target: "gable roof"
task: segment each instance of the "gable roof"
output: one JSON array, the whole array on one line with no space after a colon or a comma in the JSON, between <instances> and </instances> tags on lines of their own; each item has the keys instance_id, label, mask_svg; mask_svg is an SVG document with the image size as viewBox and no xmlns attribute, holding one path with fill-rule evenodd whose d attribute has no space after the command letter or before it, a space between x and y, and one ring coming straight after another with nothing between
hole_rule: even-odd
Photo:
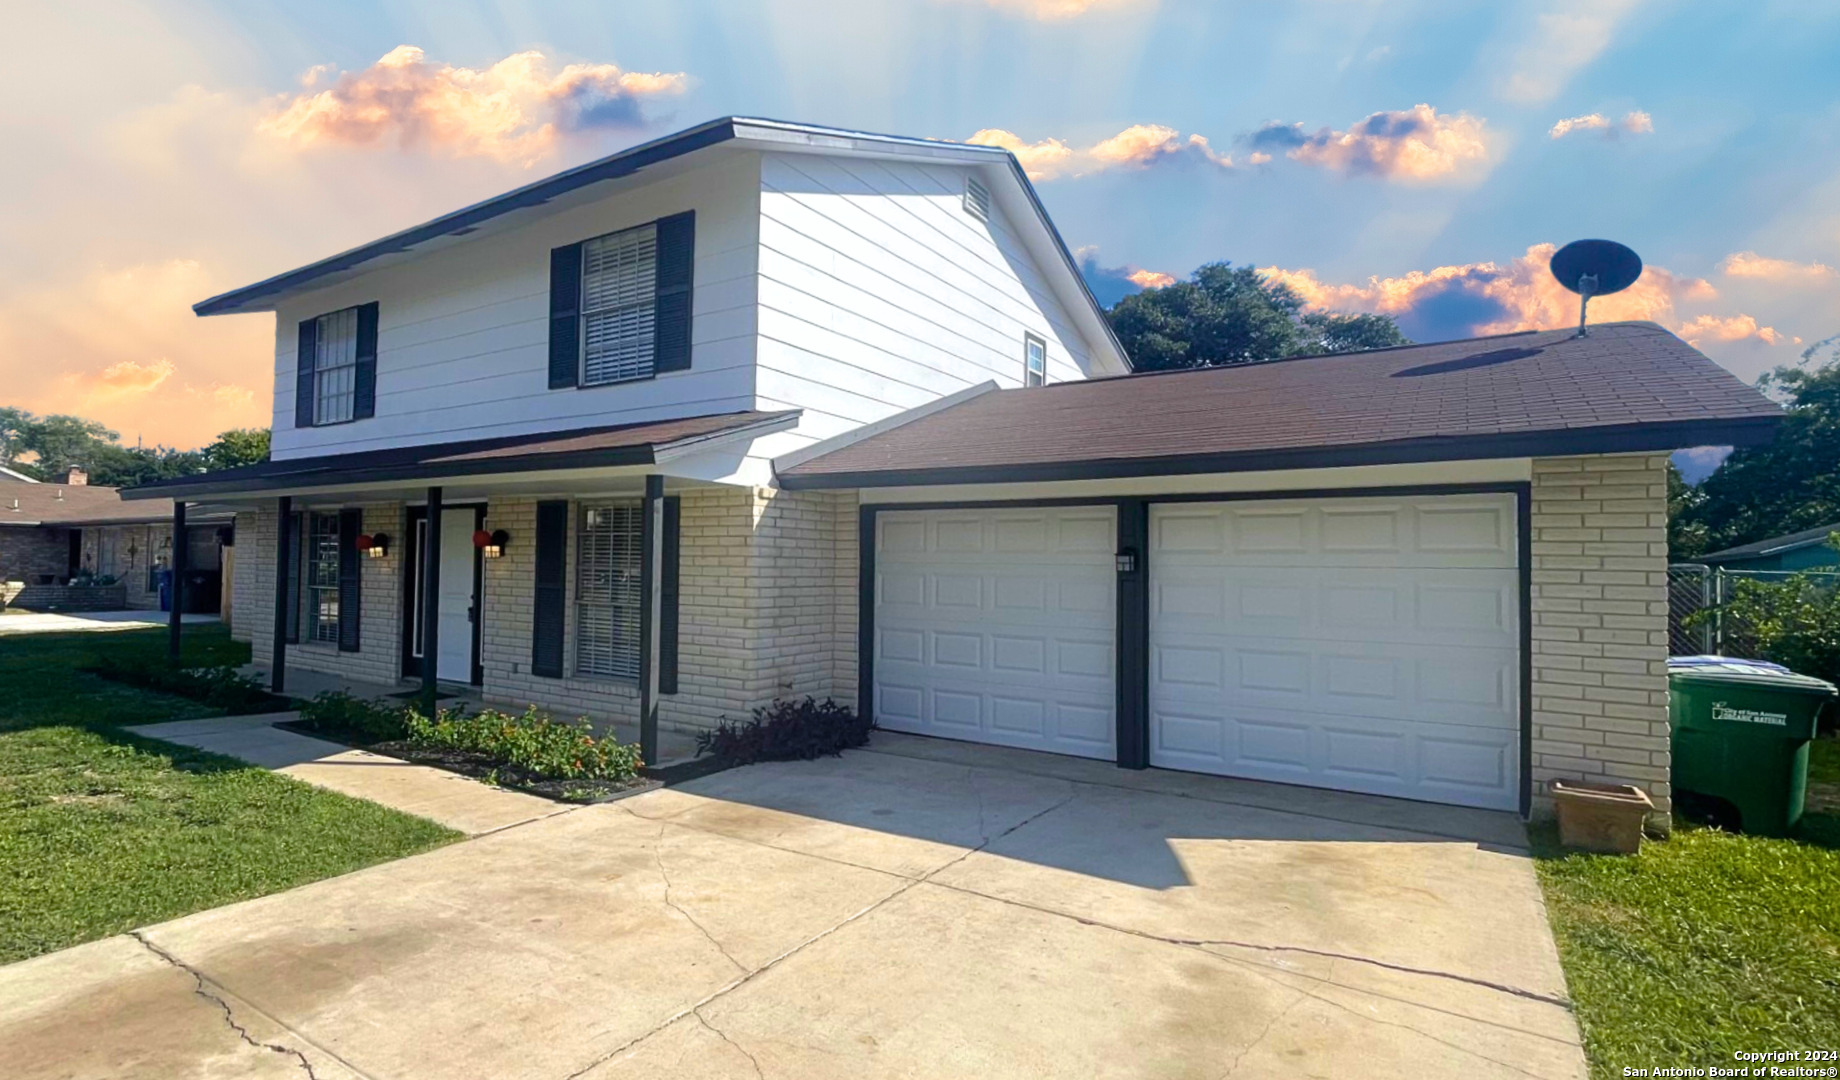
<instances>
[{"instance_id":1,"label":"gable roof","mask_svg":"<svg viewBox=\"0 0 1840 1080\"><path fill-rule=\"evenodd\" d=\"M748 149L928 160L981 167L998 197L1035 222L1041 246L1053 249L1041 265L1073 318L1093 345L1109 348L1128 370L1130 361L1015 155L1001 148L730 115L612 154L315 262L193 304L199 316L272 310L277 299L287 294L333 283L364 267L456 241L509 214L536 212L573 192L728 143Z\"/></svg>"},{"instance_id":2,"label":"gable roof","mask_svg":"<svg viewBox=\"0 0 1840 1080\"><path fill-rule=\"evenodd\" d=\"M1703 555L1696 562L1712 563L1778 554L1807 547L1825 544L1832 533L1840 532L1840 521L1830 524L1761 540Z\"/></svg>"},{"instance_id":3,"label":"gable roof","mask_svg":"<svg viewBox=\"0 0 1840 1080\"><path fill-rule=\"evenodd\" d=\"M1369 351L993 391L779 470L780 482L789 489L1054 480L1656 450L1768 441L1782 413L1779 406L1655 323L1628 322L1595 325L1584 339L1571 330L1533 332Z\"/></svg>"}]
</instances>

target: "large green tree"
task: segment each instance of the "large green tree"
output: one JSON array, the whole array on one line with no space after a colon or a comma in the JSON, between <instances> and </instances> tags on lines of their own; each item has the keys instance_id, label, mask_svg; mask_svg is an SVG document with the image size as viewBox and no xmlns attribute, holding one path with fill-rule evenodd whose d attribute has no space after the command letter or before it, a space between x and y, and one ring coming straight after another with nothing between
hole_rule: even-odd
<instances>
[{"instance_id":1,"label":"large green tree","mask_svg":"<svg viewBox=\"0 0 1840 1080\"><path fill-rule=\"evenodd\" d=\"M203 448L204 466L207 472L269 461L271 429L265 428L228 429L220 434L217 440Z\"/></svg>"},{"instance_id":2,"label":"large green tree","mask_svg":"<svg viewBox=\"0 0 1840 1080\"><path fill-rule=\"evenodd\" d=\"M1110 310L1109 319L1137 370L1148 371L1230 365L1290 356L1351 352L1410 343L1389 316L1305 311L1305 300L1288 285L1268 279L1250 267L1218 262L1199 267L1189 280L1127 296Z\"/></svg>"},{"instance_id":3,"label":"large green tree","mask_svg":"<svg viewBox=\"0 0 1840 1080\"><path fill-rule=\"evenodd\" d=\"M36 415L24 409L0 406L0 463L48 481L74 465L87 471L91 484L124 487L268 460L270 432L266 429L231 429L201 450L183 450L170 447L120 446L118 434L99 422L72 415Z\"/></svg>"},{"instance_id":4,"label":"large green tree","mask_svg":"<svg viewBox=\"0 0 1840 1080\"><path fill-rule=\"evenodd\" d=\"M1673 553L1678 559L1840 521L1840 334L1808 347L1798 366L1778 368L1759 381L1759 387L1783 397L1787 411L1774 440L1768 445L1738 448L1678 507L1679 523L1671 530L1671 539L1682 546Z\"/></svg>"}]
</instances>

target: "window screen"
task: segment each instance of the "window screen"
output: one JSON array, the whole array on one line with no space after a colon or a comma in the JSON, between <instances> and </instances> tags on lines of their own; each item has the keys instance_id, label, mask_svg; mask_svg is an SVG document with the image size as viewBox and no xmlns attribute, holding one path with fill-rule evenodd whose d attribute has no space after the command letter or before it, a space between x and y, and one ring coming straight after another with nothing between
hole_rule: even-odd
<instances>
[{"instance_id":1,"label":"window screen","mask_svg":"<svg viewBox=\"0 0 1840 1080\"><path fill-rule=\"evenodd\" d=\"M335 513L315 513L310 515L305 578L306 597L305 610L309 640L336 644L339 639L339 515Z\"/></svg>"},{"instance_id":2,"label":"window screen","mask_svg":"<svg viewBox=\"0 0 1840 1080\"><path fill-rule=\"evenodd\" d=\"M641 568L642 508L637 504L584 506L578 537L577 580L577 673L637 679L640 661L640 616L643 599Z\"/></svg>"},{"instance_id":3,"label":"window screen","mask_svg":"<svg viewBox=\"0 0 1840 1080\"><path fill-rule=\"evenodd\" d=\"M344 423L354 418L358 333L358 309L353 307L318 317L315 341L314 394L314 424Z\"/></svg>"},{"instance_id":4,"label":"window screen","mask_svg":"<svg viewBox=\"0 0 1840 1080\"><path fill-rule=\"evenodd\" d=\"M1024 386L1033 387L1045 385L1046 347L1044 340L1029 333L1025 338L1025 369Z\"/></svg>"},{"instance_id":5,"label":"window screen","mask_svg":"<svg viewBox=\"0 0 1840 1080\"><path fill-rule=\"evenodd\" d=\"M588 386L650 377L654 370L657 229L654 223L587 241L582 246L582 306L583 362L581 383Z\"/></svg>"}]
</instances>

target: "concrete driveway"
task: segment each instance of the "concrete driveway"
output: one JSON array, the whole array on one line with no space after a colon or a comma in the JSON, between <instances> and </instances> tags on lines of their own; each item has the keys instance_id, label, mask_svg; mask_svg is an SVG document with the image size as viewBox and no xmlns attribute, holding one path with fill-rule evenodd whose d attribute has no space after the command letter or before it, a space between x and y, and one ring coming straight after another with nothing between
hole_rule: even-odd
<instances>
[{"instance_id":1,"label":"concrete driveway","mask_svg":"<svg viewBox=\"0 0 1840 1080\"><path fill-rule=\"evenodd\" d=\"M169 626L170 615L159 611L130 610L74 613L45 613L16 611L0 615L0 636L81 632L118 631ZM182 624L187 626L220 622L219 616L200 614L181 614Z\"/></svg>"},{"instance_id":2,"label":"concrete driveway","mask_svg":"<svg viewBox=\"0 0 1840 1080\"><path fill-rule=\"evenodd\" d=\"M0 969L0 1075L11 1077L619 1078L1585 1076L1579 1041L1519 824L1501 815L1161 772L880 734L875 749L812 763L753 766L615 803L543 818L423 855Z\"/></svg>"}]
</instances>

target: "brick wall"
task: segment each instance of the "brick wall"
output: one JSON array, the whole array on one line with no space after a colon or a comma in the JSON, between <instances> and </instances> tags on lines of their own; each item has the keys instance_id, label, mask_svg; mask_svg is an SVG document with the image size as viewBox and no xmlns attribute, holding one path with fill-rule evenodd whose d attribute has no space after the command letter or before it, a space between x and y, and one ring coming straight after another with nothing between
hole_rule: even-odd
<instances>
[{"instance_id":1,"label":"brick wall","mask_svg":"<svg viewBox=\"0 0 1840 1080\"><path fill-rule=\"evenodd\" d=\"M287 646L287 665L293 669L335 674L359 681L393 685L400 677L402 538L404 534L404 512L400 503L363 505L363 530L368 533L384 532L393 538L387 556L380 559L361 558L360 649L355 653L340 652L334 644L303 641ZM276 556L276 507L272 504L258 511L239 513L235 522L241 555L234 563L232 637L251 642L254 662L266 665L272 660Z\"/></svg>"},{"instance_id":2,"label":"brick wall","mask_svg":"<svg viewBox=\"0 0 1840 1080\"><path fill-rule=\"evenodd\" d=\"M6 526L0 522L0 582L19 581L30 585L63 582L69 574L69 530L60 528ZM41 581L49 577L53 582Z\"/></svg>"},{"instance_id":3,"label":"brick wall","mask_svg":"<svg viewBox=\"0 0 1840 1080\"><path fill-rule=\"evenodd\" d=\"M1532 513L1533 763L1536 814L1551 813L1548 785L1552 779L1581 779L1638 784L1657 804L1656 826L1666 828L1669 799L1670 737L1667 711L1666 456L1657 454L1538 459L1533 462Z\"/></svg>"}]
</instances>

